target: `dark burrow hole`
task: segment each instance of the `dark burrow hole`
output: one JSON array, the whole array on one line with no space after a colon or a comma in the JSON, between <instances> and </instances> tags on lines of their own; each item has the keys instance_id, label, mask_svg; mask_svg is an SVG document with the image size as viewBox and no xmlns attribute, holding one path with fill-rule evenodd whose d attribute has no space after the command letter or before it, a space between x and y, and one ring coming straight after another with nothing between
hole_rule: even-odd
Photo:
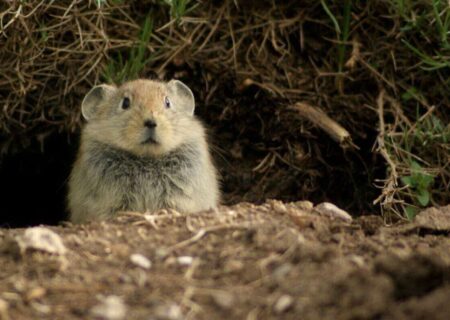
<instances>
[{"instance_id":1,"label":"dark burrow hole","mask_svg":"<svg viewBox=\"0 0 450 320\"><path fill-rule=\"evenodd\" d=\"M0 227L24 227L33 225L44 224L54 225L67 218L66 209L66 184L75 157L78 144L78 135L53 134L46 138L43 145L36 141L31 142L29 146L19 151L9 151L7 155L3 155L0 161L0 190L1 194L0 209Z\"/></svg>"},{"instance_id":2,"label":"dark burrow hole","mask_svg":"<svg viewBox=\"0 0 450 320\"><path fill-rule=\"evenodd\" d=\"M255 174L252 168L259 163L264 156L249 147L246 156L242 159L233 159L228 152L212 152L222 176L223 204L232 204L242 201L260 203L269 197L286 201L309 200L315 203L326 201L332 202L353 214L375 213L370 200L374 198L375 190L371 182L374 177L381 176L381 171L370 177L366 174L370 169L365 168L362 159L351 154L344 154L339 146L324 135L318 135L317 141L325 141L325 160L335 165L331 166L318 163L316 171L323 171L322 178L314 180L314 191L302 192L301 186L307 183L303 178L302 174L282 163L273 168L274 172L270 179L264 180L265 174ZM78 134L61 133L47 136L43 145L35 140L25 148L14 152L10 150L0 158L0 187L1 191L0 212L0 227L23 227L41 224L55 225L67 219L68 214L66 208L67 183L78 146ZM247 133L243 138L237 134L223 135L233 127L230 123L224 122L213 129L213 140L225 150L230 149L233 144L251 135ZM372 139L365 141L356 141L367 154L362 153L365 160L371 157L370 148L362 144ZM257 135L251 139L256 142L260 139ZM250 142L245 142L249 146L255 145ZM262 139L260 143L268 143ZM205 119L207 123L213 122Z\"/></svg>"}]
</instances>

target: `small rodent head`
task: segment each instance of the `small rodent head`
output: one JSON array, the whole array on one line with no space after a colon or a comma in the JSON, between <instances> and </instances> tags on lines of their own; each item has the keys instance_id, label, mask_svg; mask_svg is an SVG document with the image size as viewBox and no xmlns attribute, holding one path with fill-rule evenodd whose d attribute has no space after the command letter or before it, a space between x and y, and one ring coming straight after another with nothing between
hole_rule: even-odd
<instances>
[{"instance_id":1,"label":"small rodent head","mask_svg":"<svg viewBox=\"0 0 450 320\"><path fill-rule=\"evenodd\" d=\"M157 81L140 79L125 83L119 87L103 84L92 88L82 101L82 115L88 122L84 131L89 137L139 155L157 155L166 153L174 149L182 143L203 133L193 115L195 107L195 101L192 92L185 84L178 80L172 80L167 83Z\"/></svg>"}]
</instances>

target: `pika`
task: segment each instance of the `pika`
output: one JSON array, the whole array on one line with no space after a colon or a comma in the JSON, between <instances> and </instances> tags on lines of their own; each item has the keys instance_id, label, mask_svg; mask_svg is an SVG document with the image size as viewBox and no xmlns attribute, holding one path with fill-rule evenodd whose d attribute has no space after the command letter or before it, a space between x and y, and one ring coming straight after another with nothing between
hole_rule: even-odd
<instances>
[{"instance_id":1,"label":"pika","mask_svg":"<svg viewBox=\"0 0 450 320\"><path fill-rule=\"evenodd\" d=\"M204 127L194 116L195 102L192 91L178 79L167 82L141 79L128 82L118 86L104 84L96 86L89 91L82 101L81 112L87 122L82 130L79 150L68 182L68 206L71 222L78 223L109 218L119 211L150 211L166 208L172 208L181 212L190 213L214 208L219 204L220 196L217 173L211 159Z\"/></svg>"}]
</instances>

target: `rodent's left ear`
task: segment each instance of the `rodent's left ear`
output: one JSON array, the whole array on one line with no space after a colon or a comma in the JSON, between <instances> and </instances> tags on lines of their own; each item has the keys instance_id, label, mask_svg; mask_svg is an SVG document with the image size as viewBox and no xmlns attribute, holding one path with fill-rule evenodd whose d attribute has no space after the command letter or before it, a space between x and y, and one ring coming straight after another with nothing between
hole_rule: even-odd
<instances>
[{"instance_id":1,"label":"rodent's left ear","mask_svg":"<svg viewBox=\"0 0 450 320\"><path fill-rule=\"evenodd\" d=\"M167 85L169 90L170 95L169 97L175 110L179 110L186 113L190 115L194 114L195 105L195 101L194 96L192 92L189 87L182 82L178 80L170 80Z\"/></svg>"},{"instance_id":2,"label":"rodent's left ear","mask_svg":"<svg viewBox=\"0 0 450 320\"><path fill-rule=\"evenodd\" d=\"M105 84L101 84L96 86L90 90L84 98L82 102L82 114L84 118L88 121L95 117L101 105L105 100L109 96L117 90L114 86Z\"/></svg>"}]
</instances>

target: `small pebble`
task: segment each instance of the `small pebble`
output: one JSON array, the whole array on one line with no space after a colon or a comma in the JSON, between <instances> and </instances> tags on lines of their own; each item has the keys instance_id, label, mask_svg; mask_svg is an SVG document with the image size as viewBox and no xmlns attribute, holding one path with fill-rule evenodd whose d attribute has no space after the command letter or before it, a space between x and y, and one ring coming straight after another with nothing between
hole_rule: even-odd
<instances>
[{"instance_id":1,"label":"small pebble","mask_svg":"<svg viewBox=\"0 0 450 320\"><path fill-rule=\"evenodd\" d=\"M349 258L349 260L355 264L356 266L360 267L364 267L366 265L365 261L363 257L358 255L350 255Z\"/></svg>"},{"instance_id":2,"label":"small pebble","mask_svg":"<svg viewBox=\"0 0 450 320\"><path fill-rule=\"evenodd\" d=\"M117 296L111 295L101 299L101 303L95 306L91 309L91 313L93 317L97 319L108 320L120 320L125 319L127 308L122 299Z\"/></svg>"},{"instance_id":3,"label":"small pebble","mask_svg":"<svg viewBox=\"0 0 450 320\"><path fill-rule=\"evenodd\" d=\"M223 291L217 291L219 292L214 292L212 295L212 297L214 301L218 306L223 308L224 309L230 309L233 305L235 301L235 299L233 295L231 293Z\"/></svg>"},{"instance_id":4,"label":"small pebble","mask_svg":"<svg viewBox=\"0 0 450 320\"><path fill-rule=\"evenodd\" d=\"M29 301L39 299L46 295L46 289L41 287L36 287L27 292L26 296L26 300Z\"/></svg>"},{"instance_id":5,"label":"small pebble","mask_svg":"<svg viewBox=\"0 0 450 320\"><path fill-rule=\"evenodd\" d=\"M48 314L51 312L51 307L47 305L41 303L35 302L31 302L30 304L33 309L39 313L47 315Z\"/></svg>"},{"instance_id":6,"label":"small pebble","mask_svg":"<svg viewBox=\"0 0 450 320\"><path fill-rule=\"evenodd\" d=\"M327 202L324 202L314 207L314 210L320 214L324 216L327 216L333 218L339 219L349 223L353 220L351 215L345 211L339 208L335 205L331 203Z\"/></svg>"},{"instance_id":7,"label":"small pebble","mask_svg":"<svg viewBox=\"0 0 450 320\"><path fill-rule=\"evenodd\" d=\"M169 255L170 251L167 248L161 247L157 249L156 248L155 255L158 258L165 258Z\"/></svg>"},{"instance_id":8,"label":"small pebble","mask_svg":"<svg viewBox=\"0 0 450 320\"><path fill-rule=\"evenodd\" d=\"M178 265L179 264L185 266L190 266L193 262L193 257L189 256L181 256L177 258Z\"/></svg>"},{"instance_id":9,"label":"small pebble","mask_svg":"<svg viewBox=\"0 0 450 320\"><path fill-rule=\"evenodd\" d=\"M273 271L273 277L279 281L283 280L289 273L293 268L293 265L289 263L285 263L278 267Z\"/></svg>"},{"instance_id":10,"label":"small pebble","mask_svg":"<svg viewBox=\"0 0 450 320\"><path fill-rule=\"evenodd\" d=\"M238 272L244 269L244 264L242 261L236 260L231 259L231 260L226 261L223 270L226 272Z\"/></svg>"},{"instance_id":11,"label":"small pebble","mask_svg":"<svg viewBox=\"0 0 450 320\"><path fill-rule=\"evenodd\" d=\"M18 244L22 251L24 251L28 249L32 249L60 255L65 254L67 250L60 236L53 231L47 228L43 227L33 227L25 230L24 234L16 238Z\"/></svg>"},{"instance_id":12,"label":"small pebble","mask_svg":"<svg viewBox=\"0 0 450 320\"><path fill-rule=\"evenodd\" d=\"M140 267L147 270L150 269L152 264L150 260L141 254L132 254L130 257L130 261L136 266Z\"/></svg>"},{"instance_id":13,"label":"small pebble","mask_svg":"<svg viewBox=\"0 0 450 320\"><path fill-rule=\"evenodd\" d=\"M286 311L292 306L293 302L293 298L289 295L282 295L276 302L274 306L274 309L276 313L282 313Z\"/></svg>"},{"instance_id":14,"label":"small pebble","mask_svg":"<svg viewBox=\"0 0 450 320\"><path fill-rule=\"evenodd\" d=\"M156 308L154 314L154 319L163 320L179 320L183 319L183 315L181 309L178 305L174 304L164 304L166 305L161 305Z\"/></svg>"}]
</instances>

